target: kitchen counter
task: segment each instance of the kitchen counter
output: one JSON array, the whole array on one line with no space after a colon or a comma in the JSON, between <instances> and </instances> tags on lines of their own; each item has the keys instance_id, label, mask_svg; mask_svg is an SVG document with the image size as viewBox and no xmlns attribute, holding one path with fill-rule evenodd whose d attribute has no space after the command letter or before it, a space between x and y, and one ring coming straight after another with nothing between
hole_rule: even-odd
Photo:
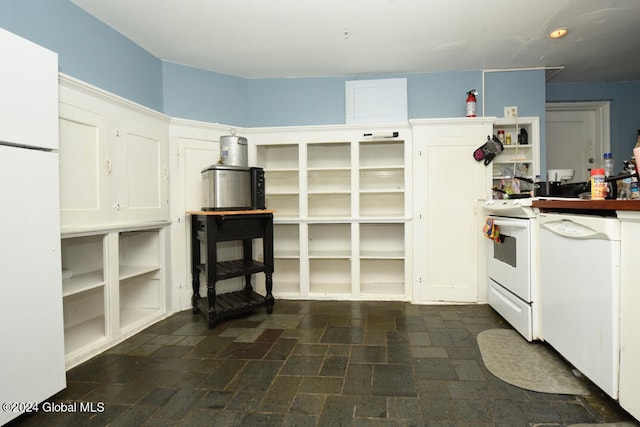
<instances>
[{"instance_id":1,"label":"kitchen counter","mask_svg":"<svg viewBox=\"0 0 640 427\"><path fill-rule=\"evenodd\" d=\"M580 213L597 213L593 211L612 214L616 211L640 211L640 199L636 200L593 200L571 199L564 199L560 200L556 199L540 199L532 201L532 207L537 208L544 212L547 211L558 211Z\"/></svg>"}]
</instances>

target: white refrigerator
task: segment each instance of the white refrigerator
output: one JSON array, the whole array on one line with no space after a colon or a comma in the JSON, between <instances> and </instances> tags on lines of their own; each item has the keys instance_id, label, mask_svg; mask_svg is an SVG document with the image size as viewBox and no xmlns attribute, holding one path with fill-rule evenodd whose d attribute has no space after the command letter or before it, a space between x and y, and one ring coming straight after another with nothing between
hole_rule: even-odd
<instances>
[{"instance_id":1,"label":"white refrigerator","mask_svg":"<svg viewBox=\"0 0 640 427\"><path fill-rule=\"evenodd\" d=\"M56 54L0 28L0 162L0 340L2 347L0 355L0 426L29 409L30 404L40 403L66 387L64 352L64 337L61 268L58 155L58 75Z\"/></svg>"}]
</instances>

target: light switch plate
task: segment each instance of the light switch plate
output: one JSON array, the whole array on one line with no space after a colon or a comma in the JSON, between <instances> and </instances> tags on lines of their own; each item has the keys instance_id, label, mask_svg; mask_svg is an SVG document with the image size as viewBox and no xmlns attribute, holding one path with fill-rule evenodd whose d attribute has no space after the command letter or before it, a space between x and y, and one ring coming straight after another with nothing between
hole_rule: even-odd
<instances>
[{"instance_id":1,"label":"light switch plate","mask_svg":"<svg viewBox=\"0 0 640 427\"><path fill-rule=\"evenodd\" d=\"M518 115L517 106L507 106L509 107L504 107L504 117L507 118L517 118Z\"/></svg>"}]
</instances>

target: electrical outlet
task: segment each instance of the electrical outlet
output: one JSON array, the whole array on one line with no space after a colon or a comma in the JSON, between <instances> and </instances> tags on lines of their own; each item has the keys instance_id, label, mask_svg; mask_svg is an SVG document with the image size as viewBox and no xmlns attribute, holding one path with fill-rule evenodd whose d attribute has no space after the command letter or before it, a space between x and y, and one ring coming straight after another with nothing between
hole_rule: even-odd
<instances>
[{"instance_id":1,"label":"electrical outlet","mask_svg":"<svg viewBox=\"0 0 640 427\"><path fill-rule=\"evenodd\" d=\"M507 106L509 107L504 107L504 114L505 118L516 118L518 115L517 106Z\"/></svg>"}]
</instances>

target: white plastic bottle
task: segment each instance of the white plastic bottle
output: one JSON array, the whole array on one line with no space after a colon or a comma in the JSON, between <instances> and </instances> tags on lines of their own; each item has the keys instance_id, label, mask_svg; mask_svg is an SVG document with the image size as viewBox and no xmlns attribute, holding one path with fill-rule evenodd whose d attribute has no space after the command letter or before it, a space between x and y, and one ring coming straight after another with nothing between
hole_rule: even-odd
<instances>
[{"instance_id":1,"label":"white plastic bottle","mask_svg":"<svg viewBox=\"0 0 640 427\"><path fill-rule=\"evenodd\" d=\"M603 154L603 167L605 170L605 177L609 177L614 175L614 160L612 157L612 153L608 152Z\"/></svg>"}]
</instances>

